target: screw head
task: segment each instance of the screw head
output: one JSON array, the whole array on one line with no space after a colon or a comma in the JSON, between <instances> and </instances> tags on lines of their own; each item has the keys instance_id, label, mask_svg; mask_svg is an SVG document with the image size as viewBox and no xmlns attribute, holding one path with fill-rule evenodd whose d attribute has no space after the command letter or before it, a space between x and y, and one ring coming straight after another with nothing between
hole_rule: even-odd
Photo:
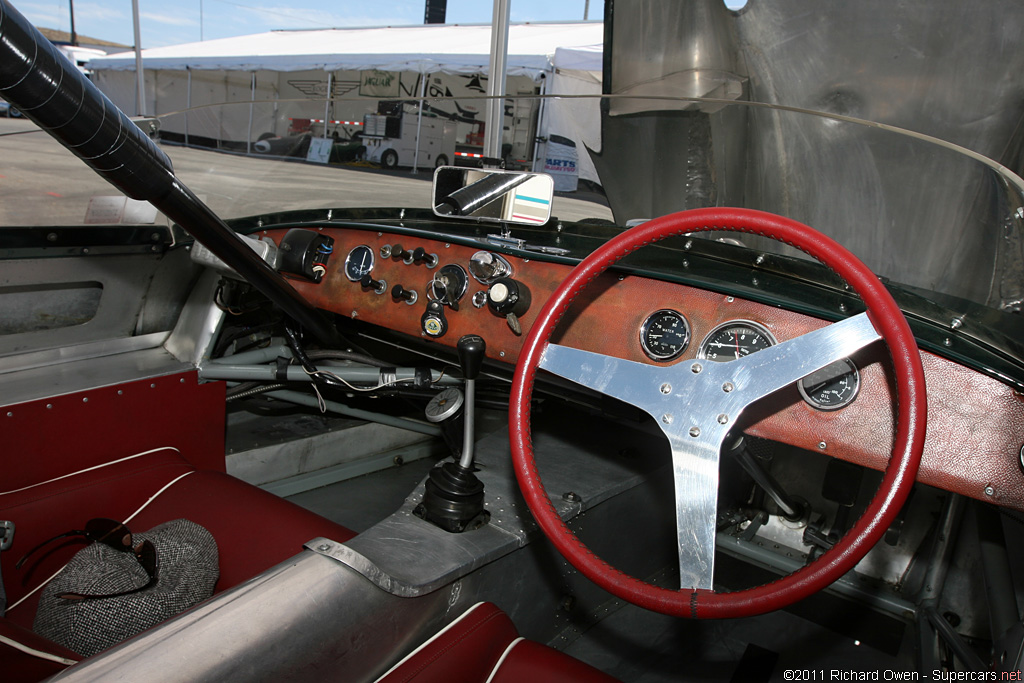
<instances>
[{"instance_id":1,"label":"screw head","mask_svg":"<svg viewBox=\"0 0 1024 683\"><path fill-rule=\"evenodd\" d=\"M827 445L825 441L820 441L818 444L818 448L821 450L825 450L827 447Z\"/></svg>"},{"instance_id":2,"label":"screw head","mask_svg":"<svg viewBox=\"0 0 1024 683\"><path fill-rule=\"evenodd\" d=\"M328 551L331 547L327 544L320 544L317 548L319 551L324 552Z\"/></svg>"},{"instance_id":3,"label":"screw head","mask_svg":"<svg viewBox=\"0 0 1024 683\"><path fill-rule=\"evenodd\" d=\"M699 363L695 363L691 366L691 370L694 374L698 374L702 372L703 368L701 364Z\"/></svg>"},{"instance_id":4,"label":"screw head","mask_svg":"<svg viewBox=\"0 0 1024 683\"><path fill-rule=\"evenodd\" d=\"M695 438L700 436L701 432L700 428L698 426L694 426L689 429L689 435Z\"/></svg>"},{"instance_id":5,"label":"screw head","mask_svg":"<svg viewBox=\"0 0 1024 683\"><path fill-rule=\"evenodd\" d=\"M728 415L727 415L723 413L723 414L718 415L717 419L718 423L724 425L728 423L729 419Z\"/></svg>"},{"instance_id":6,"label":"screw head","mask_svg":"<svg viewBox=\"0 0 1024 683\"><path fill-rule=\"evenodd\" d=\"M670 424L672 423L674 418L671 414L666 413L661 417L661 421L666 424Z\"/></svg>"},{"instance_id":7,"label":"screw head","mask_svg":"<svg viewBox=\"0 0 1024 683\"><path fill-rule=\"evenodd\" d=\"M985 487L984 491L985 495L990 497L994 496L995 492L995 490L993 486L989 485Z\"/></svg>"},{"instance_id":8,"label":"screw head","mask_svg":"<svg viewBox=\"0 0 1024 683\"><path fill-rule=\"evenodd\" d=\"M665 395L671 394L672 387L669 383L665 383L660 386L660 392Z\"/></svg>"},{"instance_id":9,"label":"screw head","mask_svg":"<svg viewBox=\"0 0 1024 683\"><path fill-rule=\"evenodd\" d=\"M723 384L722 389L725 393L730 393L735 389L735 385L731 382L727 382Z\"/></svg>"}]
</instances>

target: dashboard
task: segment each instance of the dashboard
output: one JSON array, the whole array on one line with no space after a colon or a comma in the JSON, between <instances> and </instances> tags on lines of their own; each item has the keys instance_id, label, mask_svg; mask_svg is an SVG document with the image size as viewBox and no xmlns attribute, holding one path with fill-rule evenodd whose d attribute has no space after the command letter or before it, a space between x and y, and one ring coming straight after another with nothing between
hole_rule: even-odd
<instances>
[{"instance_id":1,"label":"dashboard","mask_svg":"<svg viewBox=\"0 0 1024 683\"><path fill-rule=\"evenodd\" d=\"M371 229L323 227L316 230L334 242L324 255L320 280L292 279L294 287L318 308L453 349L463 334L478 334L485 338L489 360L515 365L529 327L547 299L572 269L571 265L507 254L499 250ZM827 325L826 320L704 289L620 272L606 272L592 282L563 317L552 342L655 366L668 366L698 357L721 363ZM1000 381L929 352L922 352L929 400L928 433L918 481L979 499L1024 511L1024 397ZM746 417L745 432L882 470L889 460L894 430L893 386L885 348L875 343L850 359L832 365L752 407ZM280 243L284 230L266 230L259 234Z\"/></svg>"}]
</instances>

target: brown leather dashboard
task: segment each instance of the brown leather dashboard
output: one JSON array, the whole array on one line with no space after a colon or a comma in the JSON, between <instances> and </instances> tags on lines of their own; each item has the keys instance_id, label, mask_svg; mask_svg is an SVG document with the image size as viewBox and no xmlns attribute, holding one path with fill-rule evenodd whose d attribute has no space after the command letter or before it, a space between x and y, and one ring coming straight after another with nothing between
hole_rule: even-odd
<instances>
[{"instance_id":1,"label":"brown leather dashboard","mask_svg":"<svg viewBox=\"0 0 1024 683\"><path fill-rule=\"evenodd\" d=\"M556 343L653 365L669 365L695 358L700 340L722 322L741 319L762 323L780 342L828 324L823 320L769 306L679 284L636 276L605 273L583 293L558 328ZM994 379L936 355L922 352L928 391L928 433L918 481L979 499L1024 510L1024 474L1018 464L1024 437L1024 399L1010 387ZM317 307L399 332L429 339L420 320L426 310L428 285L439 268L452 263L466 269L477 248L408 236L339 228L320 228L335 239L333 254L321 284L293 279L294 287ZM889 459L893 429L893 397L885 348L875 344L855 359L862 377L859 397L843 409L828 412L811 408L793 386L765 400L749 418L746 432L882 470ZM515 364L524 338L514 333L506 319L472 303L473 295L488 288L469 276L469 286L456 311L444 306L447 331L432 342L453 347L462 335L473 333L485 337L489 359ZM649 315L661 309L673 309L687 317L693 340L681 357L663 364L647 358L640 344L640 329ZM519 319L524 335L545 301L572 267L506 255L516 281L528 288L533 303ZM366 245L376 257L371 276L388 284L379 295L344 276L344 259L358 245ZM408 251L421 247L438 258L434 267L381 257L381 246L400 244ZM395 284L417 292L417 302L411 305L390 295ZM264 232L278 242L283 231Z\"/></svg>"}]
</instances>

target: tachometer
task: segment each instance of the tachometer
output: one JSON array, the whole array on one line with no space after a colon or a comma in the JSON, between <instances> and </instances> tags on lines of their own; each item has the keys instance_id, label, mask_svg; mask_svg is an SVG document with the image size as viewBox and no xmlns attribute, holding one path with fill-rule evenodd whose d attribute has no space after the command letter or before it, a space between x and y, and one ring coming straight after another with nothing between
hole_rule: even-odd
<instances>
[{"instance_id":1,"label":"tachometer","mask_svg":"<svg viewBox=\"0 0 1024 683\"><path fill-rule=\"evenodd\" d=\"M347 256L344 265L344 271L347 278L354 282L358 282L363 276L368 274L372 271L374 264L374 254L370 247L363 244L352 249Z\"/></svg>"},{"instance_id":2,"label":"tachometer","mask_svg":"<svg viewBox=\"0 0 1024 683\"><path fill-rule=\"evenodd\" d=\"M744 320L737 320L727 322L713 329L704 339L699 347L697 357L716 362L724 362L734 360L771 346L775 345L777 341L768 329L756 322Z\"/></svg>"},{"instance_id":3,"label":"tachometer","mask_svg":"<svg viewBox=\"0 0 1024 683\"><path fill-rule=\"evenodd\" d=\"M835 362L807 376L798 383L798 390L805 401L816 409L824 411L837 410L851 404L859 392L860 376L856 366L849 358Z\"/></svg>"},{"instance_id":4,"label":"tachometer","mask_svg":"<svg viewBox=\"0 0 1024 683\"><path fill-rule=\"evenodd\" d=\"M640 331L640 340L644 353L650 358L657 361L667 361L672 360L680 356L688 346L691 334L689 324L684 316L678 312L670 309L662 309L650 315L643 324Z\"/></svg>"}]
</instances>

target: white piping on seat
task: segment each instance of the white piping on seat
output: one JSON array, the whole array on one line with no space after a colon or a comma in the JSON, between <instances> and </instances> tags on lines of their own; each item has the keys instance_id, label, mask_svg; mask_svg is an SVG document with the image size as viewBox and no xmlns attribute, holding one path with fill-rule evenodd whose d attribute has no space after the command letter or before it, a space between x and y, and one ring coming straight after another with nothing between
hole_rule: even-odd
<instances>
[{"instance_id":1,"label":"white piping on seat","mask_svg":"<svg viewBox=\"0 0 1024 683\"><path fill-rule=\"evenodd\" d=\"M164 450L172 450L180 454L180 450L173 447L162 447L136 454L67 474L45 481L30 485L11 491L0 492L0 496L16 493L47 484L84 473L119 463L139 457Z\"/></svg>"},{"instance_id":2,"label":"white piping on seat","mask_svg":"<svg viewBox=\"0 0 1024 683\"><path fill-rule=\"evenodd\" d=\"M485 603L479 602L472 606L465 612L411 652L374 681L378 683L389 675L410 659L427 647L441 636L460 622L481 605Z\"/></svg>"},{"instance_id":3,"label":"white piping on seat","mask_svg":"<svg viewBox=\"0 0 1024 683\"><path fill-rule=\"evenodd\" d=\"M78 661L32 648L25 645L5 636L0 635L0 642L29 655L69 666L78 663Z\"/></svg>"},{"instance_id":4,"label":"white piping on seat","mask_svg":"<svg viewBox=\"0 0 1024 683\"><path fill-rule=\"evenodd\" d=\"M499 658L485 682L486 683L492 683L492 682L498 671L513 648L519 643L526 639L523 637L518 637L508 645L508 646Z\"/></svg>"}]
</instances>

